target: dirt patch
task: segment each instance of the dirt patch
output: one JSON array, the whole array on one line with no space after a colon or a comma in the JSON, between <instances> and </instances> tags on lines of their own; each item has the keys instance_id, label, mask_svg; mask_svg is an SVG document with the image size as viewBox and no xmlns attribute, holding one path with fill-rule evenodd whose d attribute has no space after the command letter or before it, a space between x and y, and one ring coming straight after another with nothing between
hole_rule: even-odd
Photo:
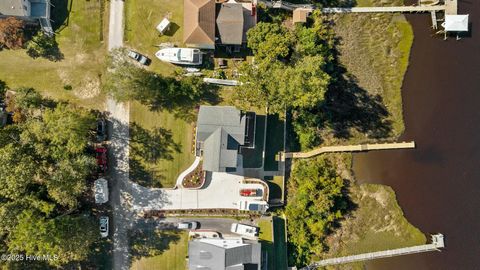
<instances>
[{"instance_id":1,"label":"dirt patch","mask_svg":"<svg viewBox=\"0 0 480 270\"><path fill-rule=\"evenodd\" d=\"M100 88L100 81L98 78L92 77L87 77L82 80L81 86L74 89L74 95L79 98L83 99L87 99L95 97L100 94L101 89Z\"/></svg>"}]
</instances>

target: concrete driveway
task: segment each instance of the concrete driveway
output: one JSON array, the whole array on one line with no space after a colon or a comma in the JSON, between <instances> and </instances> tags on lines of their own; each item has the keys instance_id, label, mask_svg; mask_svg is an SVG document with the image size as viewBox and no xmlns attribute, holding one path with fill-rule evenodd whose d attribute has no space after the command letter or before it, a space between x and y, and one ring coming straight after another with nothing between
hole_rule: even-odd
<instances>
[{"instance_id":1,"label":"concrete driveway","mask_svg":"<svg viewBox=\"0 0 480 270\"><path fill-rule=\"evenodd\" d=\"M225 173L219 173L213 172L211 180L206 182L205 186L201 189L196 190L192 189L154 189L146 188L132 182L132 206L134 211L155 210L170 210L193 209L239 209L239 201L261 201L262 197L244 197L240 196L239 192L241 188L247 188L260 189L263 191L264 187L259 184L246 184L242 183L244 178L243 176Z\"/></svg>"}]
</instances>

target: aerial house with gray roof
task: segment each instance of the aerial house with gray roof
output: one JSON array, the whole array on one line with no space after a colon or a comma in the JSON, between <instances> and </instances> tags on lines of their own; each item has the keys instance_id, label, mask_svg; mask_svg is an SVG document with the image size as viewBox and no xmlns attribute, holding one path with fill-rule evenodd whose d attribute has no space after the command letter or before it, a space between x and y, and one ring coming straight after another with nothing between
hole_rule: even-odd
<instances>
[{"instance_id":1,"label":"aerial house with gray roof","mask_svg":"<svg viewBox=\"0 0 480 270\"><path fill-rule=\"evenodd\" d=\"M189 242L188 252L189 270L261 270L261 244L257 242L248 242L240 238L224 239L215 239L201 238L203 239L193 240Z\"/></svg>"},{"instance_id":2,"label":"aerial house with gray roof","mask_svg":"<svg viewBox=\"0 0 480 270\"><path fill-rule=\"evenodd\" d=\"M53 31L50 20L50 9L51 5L50 0L0 0L0 18L15 17L26 21L33 22L38 22L44 31L48 33L53 33Z\"/></svg>"},{"instance_id":3,"label":"aerial house with gray roof","mask_svg":"<svg viewBox=\"0 0 480 270\"><path fill-rule=\"evenodd\" d=\"M253 148L254 144L254 137L255 117L255 113L245 113L231 106L200 106L197 122L196 137L196 146L195 148L197 156L203 156L203 170L213 172L232 172L237 170L239 156L238 154L241 147Z\"/></svg>"}]
</instances>

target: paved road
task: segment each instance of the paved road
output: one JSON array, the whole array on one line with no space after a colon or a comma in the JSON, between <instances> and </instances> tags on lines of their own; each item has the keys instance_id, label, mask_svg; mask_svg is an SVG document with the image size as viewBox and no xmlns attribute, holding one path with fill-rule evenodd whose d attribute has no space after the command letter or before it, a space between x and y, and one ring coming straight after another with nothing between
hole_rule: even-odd
<instances>
[{"instance_id":1,"label":"paved road","mask_svg":"<svg viewBox=\"0 0 480 270\"><path fill-rule=\"evenodd\" d=\"M111 0L110 3L109 31L108 48L110 50L124 46L123 45L124 26L123 22L124 4L123 0Z\"/></svg>"},{"instance_id":2,"label":"paved road","mask_svg":"<svg viewBox=\"0 0 480 270\"><path fill-rule=\"evenodd\" d=\"M107 100L107 110L110 114L110 118L113 124L110 130L111 146L111 161L110 178L112 187L110 196L113 213L113 269L118 270L129 269L128 231L132 226L135 217L122 202L122 194L128 193L129 181L129 169L128 152L129 130L128 126L129 122L129 105L118 103L110 97ZM110 0L110 7L109 33L108 46L109 51L123 46L123 25L124 2L121 0Z\"/></svg>"},{"instance_id":3,"label":"paved road","mask_svg":"<svg viewBox=\"0 0 480 270\"><path fill-rule=\"evenodd\" d=\"M224 236L237 236L237 235L230 233L231 223L239 222L235 219L231 218L200 218L196 217L186 218L170 218L156 219L137 219L135 224L135 228L140 229L153 229L157 228L164 229L175 228L179 222L190 221L196 221L200 223L200 230L210 230L215 231L220 233ZM248 223L248 221L242 221L242 223Z\"/></svg>"}]
</instances>

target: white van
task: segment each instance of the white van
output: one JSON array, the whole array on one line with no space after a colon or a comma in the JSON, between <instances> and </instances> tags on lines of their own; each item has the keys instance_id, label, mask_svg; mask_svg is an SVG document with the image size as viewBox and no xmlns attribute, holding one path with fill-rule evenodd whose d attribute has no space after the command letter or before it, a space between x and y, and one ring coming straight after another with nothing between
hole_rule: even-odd
<instances>
[{"instance_id":1,"label":"white van","mask_svg":"<svg viewBox=\"0 0 480 270\"><path fill-rule=\"evenodd\" d=\"M259 228L257 227L252 226L243 224L235 223L234 222L231 226L231 232L235 233L248 237L255 238L257 237L259 232Z\"/></svg>"}]
</instances>

